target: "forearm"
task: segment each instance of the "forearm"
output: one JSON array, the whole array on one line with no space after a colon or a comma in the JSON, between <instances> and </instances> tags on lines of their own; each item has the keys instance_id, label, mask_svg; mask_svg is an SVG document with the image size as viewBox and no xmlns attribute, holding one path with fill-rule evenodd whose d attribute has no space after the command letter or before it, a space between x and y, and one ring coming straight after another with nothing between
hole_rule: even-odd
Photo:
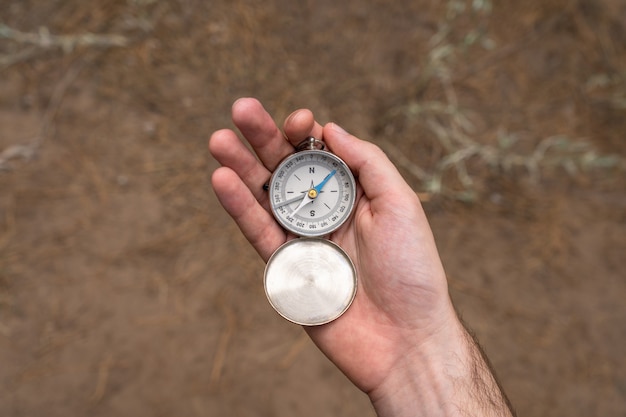
<instances>
[{"instance_id":1,"label":"forearm","mask_svg":"<svg viewBox=\"0 0 626 417\"><path fill-rule=\"evenodd\" d=\"M445 341L418 346L401 360L379 388L369 393L370 398L379 417L426 416L513 416L509 405L478 345L457 319L454 328L450 330Z\"/></svg>"}]
</instances>

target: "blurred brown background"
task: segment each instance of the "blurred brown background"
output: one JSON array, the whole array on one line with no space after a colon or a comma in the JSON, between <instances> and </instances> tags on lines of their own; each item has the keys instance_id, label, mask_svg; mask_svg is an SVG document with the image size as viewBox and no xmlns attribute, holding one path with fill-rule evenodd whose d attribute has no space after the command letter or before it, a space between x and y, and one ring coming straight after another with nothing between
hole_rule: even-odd
<instances>
[{"instance_id":1,"label":"blurred brown background","mask_svg":"<svg viewBox=\"0 0 626 417\"><path fill-rule=\"evenodd\" d=\"M626 3L621 0L444 1L140 0L0 0L0 416L218 416L373 416L369 402L310 343L301 329L282 320L267 303L262 286L263 265L221 208L209 187L209 177L216 164L205 149L211 131L230 126L230 104L240 96L257 96L279 123L295 108L310 107L321 122L334 121L385 149L424 201L449 277L452 297L464 318L476 332L520 415L619 416L626 415L626 276L626 188L624 170L626 150Z\"/></svg>"}]
</instances>

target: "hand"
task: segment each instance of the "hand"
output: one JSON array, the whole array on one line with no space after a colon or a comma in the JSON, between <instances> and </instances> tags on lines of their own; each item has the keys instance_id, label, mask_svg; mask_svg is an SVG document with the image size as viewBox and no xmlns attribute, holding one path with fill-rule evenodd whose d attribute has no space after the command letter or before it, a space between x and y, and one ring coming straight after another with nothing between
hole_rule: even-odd
<instances>
[{"instance_id":1,"label":"hand","mask_svg":"<svg viewBox=\"0 0 626 417\"><path fill-rule=\"evenodd\" d=\"M283 124L284 136L257 100L240 98L232 107L233 121L257 154L258 160L231 130L219 130L212 135L209 145L211 153L222 165L212 175L212 184L220 202L237 223L245 236L265 261L289 237L273 218L269 210L268 194L262 188L279 162L304 138L311 136L324 140L328 148L348 164L359 183L354 213L348 222L330 236L353 259L358 275L358 290L353 304L342 317L326 325L305 328L314 342L360 389L367 393L380 414L393 415L433 411L440 413L464 410L484 410L473 402L476 378L485 377L480 388L488 387L490 397L506 404L478 349L459 321L449 298L445 274L427 220L416 195L382 151L372 144L358 139L334 124L319 125L309 110L300 110L291 114Z\"/></svg>"}]
</instances>

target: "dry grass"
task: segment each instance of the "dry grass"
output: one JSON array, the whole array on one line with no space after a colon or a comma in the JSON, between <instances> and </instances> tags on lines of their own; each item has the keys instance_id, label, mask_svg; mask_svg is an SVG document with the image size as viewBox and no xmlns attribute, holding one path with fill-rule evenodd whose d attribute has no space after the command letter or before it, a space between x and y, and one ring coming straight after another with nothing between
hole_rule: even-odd
<instances>
[{"instance_id":1,"label":"dry grass","mask_svg":"<svg viewBox=\"0 0 626 417\"><path fill-rule=\"evenodd\" d=\"M427 57L414 87L415 92L435 89L439 92L433 100L410 100L389 110L386 117L417 130L428 132L425 136L439 151L435 159L423 165L405 156L405 150L397 147L393 140L380 139L380 144L400 167L417 180L420 191L428 195L442 195L470 202L480 197L480 182L484 179L486 167L493 172L523 174L536 183L544 172L559 169L571 175L584 174L599 170L612 175L620 175L626 167L626 160L622 155L600 153L595 147L593 138L577 137L556 133L546 136L517 132L505 125L499 127L494 141L487 143L478 136L476 124L484 124L480 117L463 106L458 97L455 82L466 77L468 73L474 73L475 69L466 70L461 61L470 49L492 50L495 45L487 30L492 9L491 1L478 0L470 1L448 0L446 18L440 22L438 31L430 40ZM603 94L603 102L616 109L626 109L626 77L617 71L599 74L590 78L584 90L591 94ZM496 57L503 60L502 50L508 55L523 47L527 41L500 50Z\"/></svg>"}]
</instances>

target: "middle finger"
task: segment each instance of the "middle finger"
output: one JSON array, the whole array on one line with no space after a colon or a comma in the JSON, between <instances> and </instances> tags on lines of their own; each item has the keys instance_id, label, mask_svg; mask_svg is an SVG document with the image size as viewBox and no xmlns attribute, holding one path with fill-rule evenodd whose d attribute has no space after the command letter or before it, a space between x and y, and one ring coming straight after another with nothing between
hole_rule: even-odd
<instances>
[{"instance_id":1,"label":"middle finger","mask_svg":"<svg viewBox=\"0 0 626 417\"><path fill-rule=\"evenodd\" d=\"M243 98L238 100L233 104L232 111L232 117L233 121L246 139L251 145L262 163L270 172L274 170L280 161L289 154L293 153L294 149L292 145L287 141L270 116L258 100L251 98Z\"/></svg>"}]
</instances>

